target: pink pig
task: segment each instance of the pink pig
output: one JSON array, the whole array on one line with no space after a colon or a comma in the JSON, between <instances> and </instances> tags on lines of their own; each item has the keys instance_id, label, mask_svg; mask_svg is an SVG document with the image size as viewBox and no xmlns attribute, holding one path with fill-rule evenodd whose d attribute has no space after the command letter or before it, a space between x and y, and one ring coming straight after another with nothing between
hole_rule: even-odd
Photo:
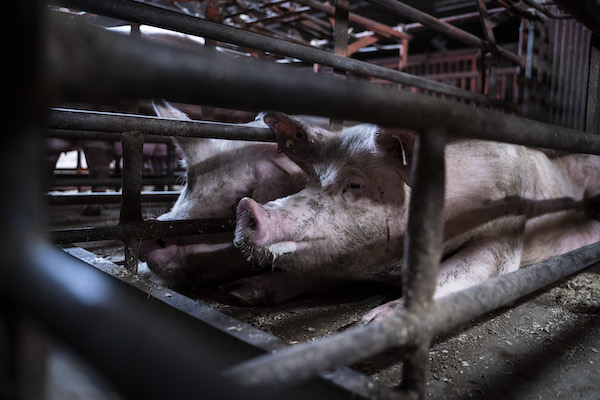
<instances>
[{"instance_id":1,"label":"pink pig","mask_svg":"<svg viewBox=\"0 0 600 400\"><path fill-rule=\"evenodd\" d=\"M182 149L187 170L186 186L170 211L157 218L162 221L210 218L234 218L237 203L242 197L251 196L260 201L268 201L298 191L305 185L306 177L303 171L278 150L276 143L264 143L211 139L187 138L181 137L174 140ZM140 259L147 261L150 270L171 285L190 285L218 281L224 281L244 276L252 272L253 268L232 244L233 232L144 241L140 249ZM189 119L186 115L165 102L156 103L156 111L159 116L183 120ZM264 126L260 121L246 126Z\"/></svg>"},{"instance_id":2,"label":"pink pig","mask_svg":"<svg viewBox=\"0 0 600 400\"><path fill-rule=\"evenodd\" d=\"M280 148L309 175L309 183L300 192L262 204L250 198L241 199L237 208L237 225L233 244L258 265L267 265L308 275L380 281L400 284L403 247L411 188L409 166L413 156L414 134L400 130L384 130L374 125L364 124L345 129L339 135L304 124L284 114L267 112L263 120L277 135ZM597 206L600 193L600 157L580 154L550 153L517 145L473 140L455 140L446 146L446 186L443 255L435 296L440 297L497 276L600 240L600 225ZM370 312L363 321L384 316L402 301L397 299Z\"/></svg>"}]
</instances>

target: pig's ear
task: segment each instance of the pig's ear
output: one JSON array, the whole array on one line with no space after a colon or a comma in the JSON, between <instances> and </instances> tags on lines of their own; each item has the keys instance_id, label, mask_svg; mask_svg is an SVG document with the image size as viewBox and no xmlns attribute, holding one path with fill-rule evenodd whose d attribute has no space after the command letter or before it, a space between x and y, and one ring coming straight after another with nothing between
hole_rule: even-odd
<instances>
[{"instance_id":1,"label":"pig's ear","mask_svg":"<svg viewBox=\"0 0 600 400\"><path fill-rule=\"evenodd\" d=\"M182 152L187 165L192 165L202 160L205 156L198 154L198 149L200 148L204 149L209 147L209 139L200 138L184 137L173 136L173 141L178 145ZM167 101L163 99L153 99L153 108L158 117L187 121L191 121L188 115L176 108Z\"/></svg>"},{"instance_id":2,"label":"pig's ear","mask_svg":"<svg viewBox=\"0 0 600 400\"><path fill-rule=\"evenodd\" d=\"M318 127L312 126L304 123L283 113L275 112L267 112L262 114L262 118L265 123L276 135L279 149L306 172L310 174L313 169L313 164L320 159L322 143L335 134Z\"/></svg>"},{"instance_id":3,"label":"pig's ear","mask_svg":"<svg viewBox=\"0 0 600 400\"><path fill-rule=\"evenodd\" d=\"M415 133L409 130L399 129L383 129L376 133L376 139L377 147L389 154L397 160L402 178L410 187L411 181L410 171L414 155L415 137Z\"/></svg>"}]
</instances>

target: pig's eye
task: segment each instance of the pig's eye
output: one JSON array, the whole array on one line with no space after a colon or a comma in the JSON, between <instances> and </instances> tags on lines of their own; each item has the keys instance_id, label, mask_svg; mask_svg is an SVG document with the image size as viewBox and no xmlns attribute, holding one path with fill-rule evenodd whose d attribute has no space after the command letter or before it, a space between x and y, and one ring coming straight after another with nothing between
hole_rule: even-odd
<instances>
[{"instance_id":1,"label":"pig's eye","mask_svg":"<svg viewBox=\"0 0 600 400\"><path fill-rule=\"evenodd\" d=\"M299 130L296 130L293 135L294 139L296 140L300 140L304 139L305 136L303 131Z\"/></svg>"},{"instance_id":2,"label":"pig's eye","mask_svg":"<svg viewBox=\"0 0 600 400\"><path fill-rule=\"evenodd\" d=\"M351 189L360 189L361 187L362 186L358 183L352 183L354 182L350 183L349 183L348 187Z\"/></svg>"}]
</instances>

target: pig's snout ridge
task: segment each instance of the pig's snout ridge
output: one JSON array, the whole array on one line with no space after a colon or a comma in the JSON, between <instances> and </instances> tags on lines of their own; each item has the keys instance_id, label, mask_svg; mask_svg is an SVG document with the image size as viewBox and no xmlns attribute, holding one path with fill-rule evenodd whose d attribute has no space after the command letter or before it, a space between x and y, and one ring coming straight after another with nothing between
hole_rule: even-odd
<instances>
[{"instance_id":1,"label":"pig's snout ridge","mask_svg":"<svg viewBox=\"0 0 600 400\"><path fill-rule=\"evenodd\" d=\"M236 213L237 215L237 219L236 236L245 241L251 241L256 244L260 242L265 238L267 230L264 227L265 220L268 216L266 211L262 207L261 205L251 198L245 197L239 201Z\"/></svg>"}]
</instances>

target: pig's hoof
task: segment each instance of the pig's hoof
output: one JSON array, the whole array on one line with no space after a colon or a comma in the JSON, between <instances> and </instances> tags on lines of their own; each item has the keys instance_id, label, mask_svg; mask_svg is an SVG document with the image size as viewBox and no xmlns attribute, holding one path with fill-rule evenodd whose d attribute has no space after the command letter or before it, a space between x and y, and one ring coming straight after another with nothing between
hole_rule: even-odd
<instances>
[{"instance_id":1,"label":"pig's hoof","mask_svg":"<svg viewBox=\"0 0 600 400\"><path fill-rule=\"evenodd\" d=\"M365 325L375 321L378 321L389 317L395 314L399 308L404 308L404 299L401 298L384 304L373 309L363 316L360 321L360 325Z\"/></svg>"}]
</instances>

